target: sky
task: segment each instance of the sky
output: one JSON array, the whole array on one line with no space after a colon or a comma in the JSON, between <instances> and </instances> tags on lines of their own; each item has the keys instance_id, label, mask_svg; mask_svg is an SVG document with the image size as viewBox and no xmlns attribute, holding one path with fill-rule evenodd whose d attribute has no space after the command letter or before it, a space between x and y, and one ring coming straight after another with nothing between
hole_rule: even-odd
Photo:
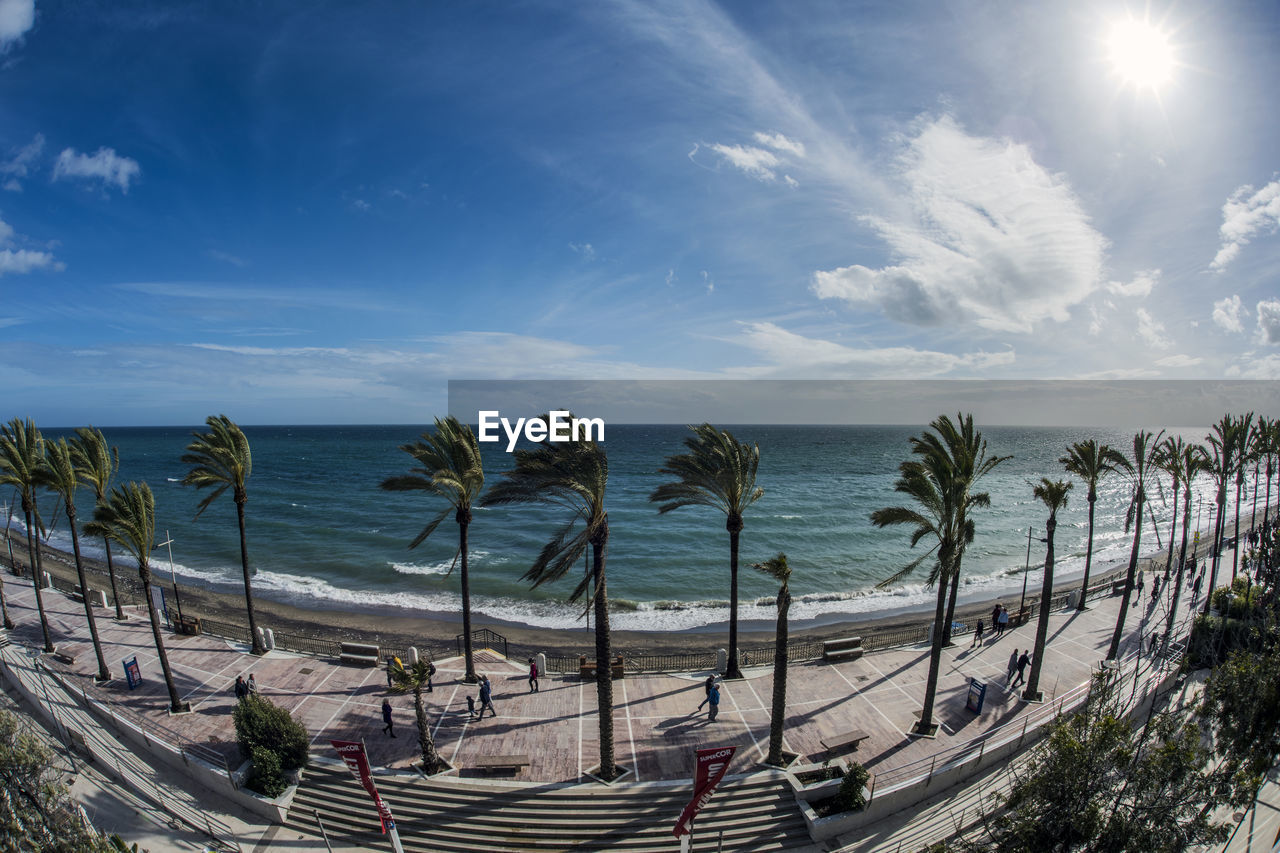
<instances>
[{"instance_id":1,"label":"sky","mask_svg":"<svg viewBox=\"0 0 1280 853\"><path fill-rule=\"evenodd\" d=\"M436 3L62 2L0 0L0 395L5 413L49 426L195 424L221 412L242 423L423 423L445 412L449 379L1280 379L1280 117L1273 103L1280 74L1280 7L1271 0L1149 2L746 2Z\"/></svg>"}]
</instances>

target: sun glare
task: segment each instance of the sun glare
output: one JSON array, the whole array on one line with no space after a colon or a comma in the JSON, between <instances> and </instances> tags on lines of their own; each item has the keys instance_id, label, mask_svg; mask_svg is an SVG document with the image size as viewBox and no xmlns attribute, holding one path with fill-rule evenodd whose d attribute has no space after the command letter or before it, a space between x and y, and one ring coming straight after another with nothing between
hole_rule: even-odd
<instances>
[{"instance_id":1,"label":"sun glare","mask_svg":"<svg viewBox=\"0 0 1280 853\"><path fill-rule=\"evenodd\" d=\"M1108 40L1109 56L1115 71L1125 82L1139 89L1157 90L1170 79L1174 65L1173 53L1167 36L1158 29L1145 21L1126 19L1113 24Z\"/></svg>"}]
</instances>

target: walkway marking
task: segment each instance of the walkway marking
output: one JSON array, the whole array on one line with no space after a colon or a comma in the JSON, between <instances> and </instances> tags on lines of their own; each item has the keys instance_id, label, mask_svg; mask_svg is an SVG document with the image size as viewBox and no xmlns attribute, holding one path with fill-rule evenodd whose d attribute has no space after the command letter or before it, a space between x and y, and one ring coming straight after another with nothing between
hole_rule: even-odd
<instances>
[{"instance_id":1,"label":"walkway marking","mask_svg":"<svg viewBox=\"0 0 1280 853\"><path fill-rule=\"evenodd\" d=\"M635 777L635 781L640 781L639 764L635 748L635 740L632 726L632 722L626 689L626 680L622 679L622 694L624 710L626 717L630 750L632 755L632 769Z\"/></svg>"},{"instance_id":2,"label":"walkway marking","mask_svg":"<svg viewBox=\"0 0 1280 853\"><path fill-rule=\"evenodd\" d=\"M226 670L237 666L241 664L241 660L237 657L217 671L209 675L209 677L199 684L194 687L181 697L183 701L187 701L190 697L216 679L220 678ZM202 700L191 707L194 712L204 700ZM211 690L207 698L211 697L221 690Z\"/></svg>"},{"instance_id":3,"label":"walkway marking","mask_svg":"<svg viewBox=\"0 0 1280 853\"><path fill-rule=\"evenodd\" d=\"M753 696L762 709L764 708L763 703L749 680L744 679L750 691L752 692ZM757 750L763 757L768 757L761 748L758 740L754 744ZM771 738L772 734L772 727L771 725L769 734L765 739ZM771 724L772 722L772 709L770 708ZM785 706L784 708L784 717L785 715ZM754 737L753 733L751 737ZM736 700L735 705L736 707Z\"/></svg>"},{"instance_id":4,"label":"walkway marking","mask_svg":"<svg viewBox=\"0 0 1280 853\"><path fill-rule=\"evenodd\" d=\"M319 728L316 735L311 740L312 745L322 737L337 716L344 711L351 698L359 689L363 687L368 680L370 676L379 671L375 668L371 668L364 678L343 700L324 725ZM337 671L340 667L335 666L332 671Z\"/></svg>"},{"instance_id":5,"label":"walkway marking","mask_svg":"<svg viewBox=\"0 0 1280 853\"><path fill-rule=\"evenodd\" d=\"M913 697L895 682L889 682L901 693L923 710L923 703ZM867 662L869 666L879 674L881 678L887 680L887 676L877 667L871 661L866 654L860 659ZM938 726L949 734L954 735L954 731L947 727L945 723L938 721Z\"/></svg>"},{"instance_id":6,"label":"walkway marking","mask_svg":"<svg viewBox=\"0 0 1280 853\"><path fill-rule=\"evenodd\" d=\"M340 666L330 666L328 674L317 684L311 687L304 693L302 693L302 698L290 711L290 713L295 713L310 699L314 698L315 693L325 686L331 677L343 668ZM282 691L272 691L275 692L284 692Z\"/></svg>"},{"instance_id":7,"label":"walkway marking","mask_svg":"<svg viewBox=\"0 0 1280 853\"><path fill-rule=\"evenodd\" d=\"M728 691L726 685L725 693L733 704L746 731L749 739L755 744L756 739L754 733L751 728L747 723L744 713L732 693ZM760 751L758 744L756 744L757 751ZM750 684L747 680L748 687L750 688Z\"/></svg>"},{"instance_id":8,"label":"walkway marking","mask_svg":"<svg viewBox=\"0 0 1280 853\"><path fill-rule=\"evenodd\" d=\"M832 667L833 671L850 686L856 696L861 698L877 712L886 722L892 730L897 731L898 729L897 725L891 720L887 716L876 704L866 697L850 679L837 667ZM865 661L866 657L864 654L863 658Z\"/></svg>"},{"instance_id":9,"label":"walkway marking","mask_svg":"<svg viewBox=\"0 0 1280 853\"><path fill-rule=\"evenodd\" d=\"M454 747L449 759L450 764L456 767L456 758L467 730L473 720L473 715L468 713L468 721L464 723L455 741ZM455 696L461 685L455 684L454 691L450 698L449 703L446 708L451 707ZM443 711L441 717L441 724L443 721ZM439 726L437 724L437 731Z\"/></svg>"}]
</instances>

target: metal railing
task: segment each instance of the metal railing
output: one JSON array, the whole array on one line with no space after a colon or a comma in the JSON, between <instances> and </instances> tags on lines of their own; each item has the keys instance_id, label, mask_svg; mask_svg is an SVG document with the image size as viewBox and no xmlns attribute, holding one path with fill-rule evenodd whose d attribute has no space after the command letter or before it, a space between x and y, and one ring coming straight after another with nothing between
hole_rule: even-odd
<instances>
[{"instance_id":1,"label":"metal railing","mask_svg":"<svg viewBox=\"0 0 1280 853\"><path fill-rule=\"evenodd\" d=\"M472 645L496 650L501 646L503 657L509 657L507 638L486 628L471 631ZM456 639L457 655L462 655L465 634L457 634Z\"/></svg>"}]
</instances>

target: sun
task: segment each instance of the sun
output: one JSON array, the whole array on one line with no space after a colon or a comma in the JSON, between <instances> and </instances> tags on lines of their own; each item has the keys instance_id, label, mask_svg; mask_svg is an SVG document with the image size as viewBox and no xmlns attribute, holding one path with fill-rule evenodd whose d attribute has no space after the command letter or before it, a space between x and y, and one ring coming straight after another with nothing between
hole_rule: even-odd
<instances>
[{"instance_id":1,"label":"sun","mask_svg":"<svg viewBox=\"0 0 1280 853\"><path fill-rule=\"evenodd\" d=\"M1148 22L1129 18L1113 23L1107 42L1109 55L1114 70L1124 82L1140 90L1158 91L1170 79L1175 65L1173 51L1167 35Z\"/></svg>"}]
</instances>

